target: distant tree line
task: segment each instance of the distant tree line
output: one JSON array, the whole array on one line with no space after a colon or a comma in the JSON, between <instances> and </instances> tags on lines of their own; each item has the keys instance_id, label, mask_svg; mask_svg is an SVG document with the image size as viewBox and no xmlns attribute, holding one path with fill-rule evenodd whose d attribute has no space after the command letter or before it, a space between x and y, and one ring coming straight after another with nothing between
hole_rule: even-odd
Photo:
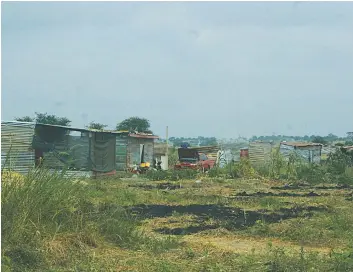
<instances>
[{"instance_id":1,"label":"distant tree line","mask_svg":"<svg viewBox=\"0 0 353 272\"><path fill-rule=\"evenodd\" d=\"M283 135L261 136L254 136L249 139L251 141L275 141L273 142L288 141L309 142L319 143L324 144L332 143L338 141L345 141L348 145L351 141L353 144L353 137L351 136L351 132L347 132L347 136L345 137L339 137L331 133L326 136L313 135L309 136L308 135L302 136L289 136Z\"/></svg>"},{"instance_id":2,"label":"distant tree line","mask_svg":"<svg viewBox=\"0 0 353 272\"><path fill-rule=\"evenodd\" d=\"M210 146L217 145L218 143L217 139L214 137L206 137L200 136L196 138L172 137L170 137L169 140L174 146L179 147L184 144L187 143L191 146L198 146L196 145L205 146Z\"/></svg>"},{"instance_id":3,"label":"distant tree line","mask_svg":"<svg viewBox=\"0 0 353 272\"><path fill-rule=\"evenodd\" d=\"M254 136L249 139L249 141L275 141L273 142L288 141L311 142L326 144L338 141L345 142L346 145L353 145L353 132L347 132L347 137L339 137L331 133L326 136L313 135L297 136L278 135L264 136ZM72 121L65 117L60 117L53 114L35 112L35 117L27 116L15 118L16 121L27 122L34 122L43 124L47 124L65 126L69 127ZM152 133L150 121L148 119L135 116L126 119L118 123L115 128L116 130L134 132L136 131L146 133ZM206 137L200 136L196 138L188 137L170 137L169 140L173 145L178 147L185 143L187 143L192 146L208 146L217 145L219 141L214 137ZM103 130L108 126L98 122L92 121L86 127L90 129Z\"/></svg>"}]
</instances>

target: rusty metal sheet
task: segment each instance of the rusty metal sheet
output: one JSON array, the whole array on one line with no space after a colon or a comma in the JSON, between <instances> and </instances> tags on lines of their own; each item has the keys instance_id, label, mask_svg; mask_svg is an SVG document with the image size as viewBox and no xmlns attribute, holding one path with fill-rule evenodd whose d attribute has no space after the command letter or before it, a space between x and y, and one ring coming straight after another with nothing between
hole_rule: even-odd
<instances>
[{"instance_id":1,"label":"rusty metal sheet","mask_svg":"<svg viewBox=\"0 0 353 272\"><path fill-rule=\"evenodd\" d=\"M249 144L249 160L253 163L263 163L267 162L270 158L273 146L273 144L272 143L260 142L254 142Z\"/></svg>"}]
</instances>

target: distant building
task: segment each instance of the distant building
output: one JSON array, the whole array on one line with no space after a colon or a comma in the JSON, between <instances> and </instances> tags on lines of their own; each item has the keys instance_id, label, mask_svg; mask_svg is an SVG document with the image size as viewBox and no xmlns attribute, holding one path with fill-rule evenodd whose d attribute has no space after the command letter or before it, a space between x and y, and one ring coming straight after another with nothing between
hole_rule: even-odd
<instances>
[{"instance_id":1,"label":"distant building","mask_svg":"<svg viewBox=\"0 0 353 272\"><path fill-rule=\"evenodd\" d=\"M305 161L309 162L310 163L320 163L321 159L322 144L314 143L310 143L288 142L281 142L280 147L280 152L285 158L289 158L290 154L294 152L296 154Z\"/></svg>"},{"instance_id":2,"label":"distant building","mask_svg":"<svg viewBox=\"0 0 353 272\"><path fill-rule=\"evenodd\" d=\"M258 164L265 163L269 161L271 157L272 150L274 146L273 142L255 141L256 142L251 142L249 143L248 152L249 160L253 163Z\"/></svg>"}]
</instances>

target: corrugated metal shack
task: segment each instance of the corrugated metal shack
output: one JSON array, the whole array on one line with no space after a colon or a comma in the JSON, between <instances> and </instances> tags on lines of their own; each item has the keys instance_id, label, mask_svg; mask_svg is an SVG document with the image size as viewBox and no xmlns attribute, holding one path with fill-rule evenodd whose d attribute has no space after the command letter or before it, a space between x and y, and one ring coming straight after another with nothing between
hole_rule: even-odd
<instances>
[{"instance_id":1,"label":"corrugated metal shack","mask_svg":"<svg viewBox=\"0 0 353 272\"><path fill-rule=\"evenodd\" d=\"M321 154L322 146L324 145L317 143L309 143L289 142L281 142L280 147L280 152L285 158L289 157L291 153L295 153L301 158L310 163L320 163L321 159Z\"/></svg>"},{"instance_id":2,"label":"corrugated metal shack","mask_svg":"<svg viewBox=\"0 0 353 272\"><path fill-rule=\"evenodd\" d=\"M34 151L32 147L32 141L35 127L35 123L29 123L12 121L8 122L1 122L1 162L3 169L10 169L17 172L22 173L27 173L30 169L34 167L35 161L35 156Z\"/></svg>"},{"instance_id":3,"label":"corrugated metal shack","mask_svg":"<svg viewBox=\"0 0 353 272\"><path fill-rule=\"evenodd\" d=\"M126 170L136 164L141 164L141 151L144 150L144 161L153 164L154 152L154 140L160 138L156 135L134 132L136 133L130 133L126 131L100 131L53 125L11 121L13 122L2 122L2 164L3 166L8 156L7 165L12 167L15 171L26 173L31 168L40 163L47 168L59 170L65 167L72 171L78 171L83 172L92 171L93 176L114 174L117 171Z\"/></svg>"},{"instance_id":4,"label":"corrugated metal shack","mask_svg":"<svg viewBox=\"0 0 353 272\"><path fill-rule=\"evenodd\" d=\"M108 131L106 130L102 132L111 133L115 138L115 169L118 171L124 171L132 167L141 163L141 156L144 145L144 156L145 162L153 163L154 155L154 140L159 138L158 136L151 134L141 133L137 132L131 133L128 131Z\"/></svg>"},{"instance_id":5,"label":"corrugated metal shack","mask_svg":"<svg viewBox=\"0 0 353 272\"><path fill-rule=\"evenodd\" d=\"M53 125L11 121L7 122L2 121L2 131L1 135L2 145L2 165L15 171L23 173L27 173L32 167L42 165L50 169L57 170L61 170L67 167L71 173L78 172L85 177L90 170L93 175L115 173L116 169L116 135L111 132L103 132L77 128Z\"/></svg>"},{"instance_id":6,"label":"corrugated metal shack","mask_svg":"<svg viewBox=\"0 0 353 272\"><path fill-rule=\"evenodd\" d=\"M142 150L144 150L144 160L152 165L154 157L154 140L160 138L156 135L134 132L136 133L123 132L119 132L114 132L116 136L116 169L119 171L125 170L141 163Z\"/></svg>"},{"instance_id":7,"label":"corrugated metal shack","mask_svg":"<svg viewBox=\"0 0 353 272\"><path fill-rule=\"evenodd\" d=\"M271 153L274 146L273 142L268 142L256 141L258 142L253 142L249 143L248 151L249 157L250 162L253 163L258 164L265 163L269 161L271 157Z\"/></svg>"}]
</instances>

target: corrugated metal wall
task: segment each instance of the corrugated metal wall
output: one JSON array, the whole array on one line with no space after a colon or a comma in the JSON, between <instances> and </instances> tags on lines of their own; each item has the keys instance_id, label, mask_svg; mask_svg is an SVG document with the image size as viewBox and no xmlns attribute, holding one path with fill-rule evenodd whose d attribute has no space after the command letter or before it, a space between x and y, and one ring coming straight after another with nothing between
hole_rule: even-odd
<instances>
[{"instance_id":1,"label":"corrugated metal wall","mask_svg":"<svg viewBox=\"0 0 353 272\"><path fill-rule=\"evenodd\" d=\"M32 141L34 133L35 124L30 123L12 122L2 122L1 127L1 157L2 167L7 168L13 169L15 171L23 174L28 172L28 170L34 167L35 161L35 156L34 151L32 148Z\"/></svg>"},{"instance_id":2,"label":"corrugated metal wall","mask_svg":"<svg viewBox=\"0 0 353 272\"><path fill-rule=\"evenodd\" d=\"M125 170L127 166L127 145L128 141L127 136L121 136L117 135L116 138L116 170L121 171Z\"/></svg>"},{"instance_id":3,"label":"corrugated metal wall","mask_svg":"<svg viewBox=\"0 0 353 272\"><path fill-rule=\"evenodd\" d=\"M249 144L249 160L253 163L263 163L267 162L270 158L272 150L273 145L271 143L253 142Z\"/></svg>"},{"instance_id":4,"label":"corrugated metal wall","mask_svg":"<svg viewBox=\"0 0 353 272\"><path fill-rule=\"evenodd\" d=\"M140 162L140 146L139 139L137 138L133 138L129 137L128 140L128 148L127 153L128 151L127 158L127 162L129 168L135 164L139 164Z\"/></svg>"}]
</instances>

